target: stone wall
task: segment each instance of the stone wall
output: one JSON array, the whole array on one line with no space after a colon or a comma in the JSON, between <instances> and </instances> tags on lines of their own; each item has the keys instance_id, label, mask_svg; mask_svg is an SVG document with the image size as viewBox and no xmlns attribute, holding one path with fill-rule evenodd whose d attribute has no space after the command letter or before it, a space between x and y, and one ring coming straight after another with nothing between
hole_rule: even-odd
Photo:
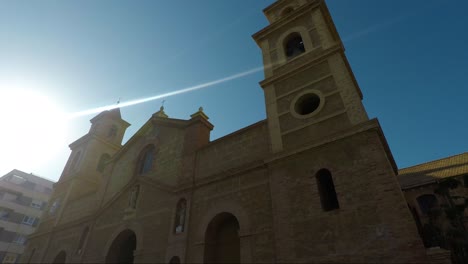
<instances>
[{"instance_id":1,"label":"stone wall","mask_svg":"<svg viewBox=\"0 0 468 264\"><path fill-rule=\"evenodd\" d=\"M205 245L205 234L208 226L212 219L221 213L230 213L238 220L240 228L239 233L241 241L241 261L245 263L269 263L274 262L274 240L270 194L268 179L268 173L265 167L259 167L248 172L232 175L222 180L216 181L210 183L199 187L195 190L191 209L192 213L189 228L189 238L187 262L203 262L204 258L203 254Z\"/></svg>"},{"instance_id":2,"label":"stone wall","mask_svg":"<svg viewBox=\"0 0 468 264\"><path fill-rule=\"evenodd\" d=\"M114 166L112 171L112 175L108 183L105 199L106 202L112 197L137 175L136 167L141 157L142 152L146 146L153 144L156 149L153 162L154 165L151 171L147 172L145 175L166 185L173 186L177 183L177 180L181 172L183 144L184 140L184 130L173 127L158 127L156 131L150 126L145 133L140 137L131 142L132 146L125 146L125 151L114 160Z\"/></svg>"},{"instance_id":3,"label":"stone wall","mask_svg":"<svg viewBox=\"0 0 468 264\"><path fill-rule=\"evenodd\" d=\"M266 121L262 121L212 142L200 150L197 154L196 180L200 180L207 177L223 173L230 169L234 169L253 162L261 160L269 153L269 141Z\"/></svg>"},{"instance_id":4,"label":"stone wall","mask_svg":"<svg viewBox=\"0 0 468 264\"><path fill-rule=\"evenodd\" d=\"M314 148L278 161L271 165L270 183L273 202L278 261L285 262L375 263L384 261L399 263L424 262L424 252L413 221L381 142L377 131L369 130L343 139ZM328 169L332 174L340 209L326 212L322 209L315 174L322 168Z\"/></svg>"}]
</instances>

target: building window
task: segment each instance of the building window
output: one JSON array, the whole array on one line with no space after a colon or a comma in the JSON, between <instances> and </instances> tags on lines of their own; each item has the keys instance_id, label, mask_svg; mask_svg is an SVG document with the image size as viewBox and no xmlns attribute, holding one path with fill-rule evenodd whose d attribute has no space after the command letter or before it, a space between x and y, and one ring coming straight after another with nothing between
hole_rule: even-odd
<instances>
[{"instance_id":1,"label":"building window","mask_svg":"<svg viewBox=\"0 0 468 264\"><path fill-rule=\"evenodd\" d=\"M154 153L155 149L154 145L150 145L145 148L140 156L138 167L138 174L144 174L150 171L152 168L153 161L154 157Z\"/></svg>"},{"instance_id":2,"label":"building window","mask_svg":"<svg viewBox=\"0 0 468 264\"><path fill-rule=\"evenodd\" d=\"M290 6L288 7L286 7L281 13L281 17L284 17L290 14L294 11L294 8Z\"/></svg>"},{"instance_id":3,"label":"building window","mask_svg":"<svg viewBox=\"0 0 468 264\"><path fill-rule=\"evenodd\" d=\"M31 226L35 223L33 222L37 219L35 217L31 217L26 215L23 218L22 223L26 225L31 225Z\"/></svg>"},{"instance_id":4,"label":"building window","mask_svg":"<svg viewBox=\"0 0 468 264\"><path fill-rule=\"evenodd\" d=\"M422 213L422 214L427 215L430 211L432 209L437 206L437 199L435 195L431 194L426 194L420 196L416 199L418 203L420 209Z\"/></svg>"},{"instance_id":5,"label":"building window","mask_svg":"<svg viewBox=\"0 0 468 264\"><path fill-rule=\"evenodd\" d=\"M17 200L19 196L17 193L6 192L4 195L4 199L2 200L9 201L13 201L13 202Z\"/></svg>"},{"instance_id":6,"label":"building window","mask_svg":"<svg viewBox=\"0 0 468 264\"><path fill-rule=\"evenodd\" d=\"M110 159L110 155L106 153L102 155L101 156L97 167L97 171L102 173L104 171L105 167L107 164L107 163Z\"/></svg>"},{"instance_id":7,"label":"building window","mask_svg":"<svg viewBox=\"0 0 468 264\"><path fill-rule=\"evenodd\" d=\"M81 237L80 238L79 244L78 245L77 254L81 254L83 250L83 248L89 233L89 227L86 227L82 233Z\"/></svg>"},{"instance_id":8,"label":"building window","mask_svg":"<svg viewBox=\"0 0 468 264\"><path fill-rule=\"evenodd\" d=\"M41 209L42 205L42 202L41 201L33 200L30 205L30 206L34 208Z\"/></svg>"},{"instance_id":9,"label":"building window","mask_svg":"<svg viewBox=\"0 0 468 264\"><path fill-rule=\"evenodd\" d=\"M289 59L293 58L305 52L305 49L304 44L302 38L300 34L296 32L291 34L286 38L284 46L286 57Z\"/></svg>"},{"instance_id":10,"label":"building window","mask_svg":"<svg viewBox=\"0 0 468 264\"><path fill-rule=\"evenodd\" d=\"M20 244L20 245L24 245L26 241L27 237L26 239L26 236L18 234L19 235L16 235L13 241L13 243Z\"/></svg>"},{"instance_id":11,"label":"building window","mask_svg":"<svg viewBox=\"0 0 468 264\"><path fill-rule=\"evenodd\" d=\"M177 204L175 221L174 229L175 227L174 231L176 234L184 232L185 220L186 215L186 211L187 203L185 199L181 199Z\"/></svg>"},{"instance_id":12,"label":"building window","mask_svg":"<svg viewBox=\"0 0 468 264\"><path fill-rule=\"evenodd\" d=\"M21 186L25 188L30 190L34 190L36 186L36 183L30 181L26 181L22 183Z\"/></svg>"},{"instance_id":13,"label":"building window","mask_svg":"<svg viewBox=\"0 0 468 264\"><path fill-rule=\"evenodd\" d=\"M53 191L52 188L46 187L45 186L44 191L43 193L48 194L52 194Z\"/></svg>"},{"instance_id":14,"label":"building window","mask_svg":"<svg viewBox=\"0 0 468 264\"><path fill-rule=\"evenodd\" d=\"M16 261L16 257L17 259L16 255L10 254L11 253L7 254L4 258L2 263L15 263Z\"/></svg>"},{"instance_id":15,"label":"building window","mask_svg":"<svg viewBox=\"0 0 468 264\"><path fill-rule=\"evenodd\" d=\"M304 118L312 116L312 114L317 112L317 110L320 110L323 103L321 99L321 97L318 93L311 91L307 91L300 94L294 99L293 106L293 110L296 115L302 118Z\"/></svg>"},{"instance_id":16,"label":"building window","mask_svg":"<svg viewBox=\"0 0 468 264\"><path fill-rule=\"evenodd\" d=\"M319 192L321 201L321 204L324 211L329 211L334 210L339 208L339 204L334 184L332 176L330 172L326 169L322 169L317 172L316 177Z\"/></svg>"},{"instance_id":17,"label":"building window","mask_svg":"<svg viewBox=\"0 0 468 264\"><path fill-rule=\"evenodd\" d=\"M6 220L7 218L8 220L11 210L4 208L0 208L0 219Z\"/></svg>"},{"instance_id":18,"label":"building window","mask_svg":"<svg viewBox=\"0 0 468 264\"><path fill-rule=\"evenodd\" d=\"M110 138L112 138L116 136L117 134L117 127L114 125L112 125L108 132L108 135L106 135Z\"/></svg>"},{"instance_id":19,"label":"building window","mask_svg":"<svg viewBox=\"0 0 468 264\"><path fill-rule=\"evenodd\" d=\"M170 259L169 264L179 264L180 262L180 258L178 256L174 256Z\"/></svg>"}]
</instances>

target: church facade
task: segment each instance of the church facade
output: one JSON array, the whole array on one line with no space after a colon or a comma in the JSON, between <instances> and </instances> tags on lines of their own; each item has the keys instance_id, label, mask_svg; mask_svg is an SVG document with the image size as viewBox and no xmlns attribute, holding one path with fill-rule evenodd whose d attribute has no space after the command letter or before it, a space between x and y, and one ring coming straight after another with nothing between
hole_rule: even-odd
<instances>
[{"instance_id":1,"label":"church facade","mask_svg":"<svg viewBox=\"0 0 468 264\"><path fill-rule=\"evenodd\" d=\"M265 78L260 84L265 94L266 119L210 142L210 131L214 128L201 108L188 121L167 117L162 107L122 146L122 138L129 123L123 120L119 108L103 112L91 119L91 127L88 133L70 145L72 152L59 181L55 185L48 212L37 232L29 238L28 247L22 261L32 263L40 262L57 263L218 263L287 262L324 263L427 263L425 250L397 179L397 168L378 121L369 119L361 101L363 97L344 53L344 49L324 0L279 0L263 10L270 24L252 36L262 51L265 68Z\"/></svg>"}]
</instances>

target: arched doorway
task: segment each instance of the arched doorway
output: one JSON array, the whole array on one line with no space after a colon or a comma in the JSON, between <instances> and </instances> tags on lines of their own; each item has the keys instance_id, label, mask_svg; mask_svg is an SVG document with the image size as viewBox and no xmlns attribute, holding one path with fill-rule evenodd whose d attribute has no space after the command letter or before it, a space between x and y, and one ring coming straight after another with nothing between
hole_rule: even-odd
<instances>
[{"instance_id":1,"label":"arched doorway","mask_svg":"<svg viewBox=\"0 0 468 264\"><path fill-rule=\"evenodd\" d=\"M107 254L106 259L106 263L133 263L134 259L134 251L136 248L136 235L132 230L126 229L119 234L114 240Z\"/></svg>"},{"instance_id":2,"label":"arched doorway","mask_svg":"<svg viewBox=\"0 0 468 264\"><path fill-rule=\"evenodd\" d=\"M180 260L181 259L177 256L174 256L170 259L169 264L177 264L181 263Z\"/></svg>"},{"instance_id":3,"label":"arched doorway","mask_svg":"<svg viewBox=\"0 0 468 264\"><path fill-rule=\"evenodd\" d=\"M52 263L56 264L61 263L66 263L66 255L65 251L60 251L56 257L54 259Z\"/></svg>"},{"instance_id":4,"label":"arched doorway","mask_svg":"<svg viewBox=\"0 0 468 264\"><path fill-rule=\"evenodd\" d=\"M220 213L212 219L206 231L205 238L205 255L204 263L240 263L240 240L238 232L239 232L239 223L236 217L229 213Z\"/></svg>"}]
</instances>

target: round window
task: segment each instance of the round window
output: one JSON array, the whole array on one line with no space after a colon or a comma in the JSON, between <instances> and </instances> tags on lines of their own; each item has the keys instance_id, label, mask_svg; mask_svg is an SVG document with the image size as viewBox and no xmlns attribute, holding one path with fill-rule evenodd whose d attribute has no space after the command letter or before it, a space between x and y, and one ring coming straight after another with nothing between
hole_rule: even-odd
<instances>
[{"instance_id":1,"label":"round window","mask_svg":"<svg viewBox=\"0 0 468 264\"><path fill-rule=\"evenodd\" d=\"M306 93L299 97L296 101L294 107L295 112L299 115L303 116L311 114L319 108L321 100L319 96L317 94L313 93Z\"/></svg>"}]
</instances>

